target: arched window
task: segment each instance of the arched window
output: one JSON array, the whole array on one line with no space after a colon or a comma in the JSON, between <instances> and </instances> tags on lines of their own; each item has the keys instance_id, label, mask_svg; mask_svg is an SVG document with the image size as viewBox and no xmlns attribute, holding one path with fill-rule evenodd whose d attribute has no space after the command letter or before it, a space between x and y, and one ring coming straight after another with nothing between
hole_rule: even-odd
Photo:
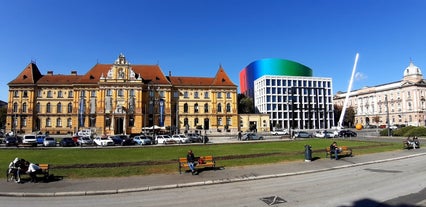
<instances>
[{"instance_id":1,"label":"arched window","mask_svg":"<svg viewBox=\"0 0 426 207\"><path fill-rule=\"evenodd\" d=\"M15 103L13 105L13 112L16 113L18 112L18 105L19 104Z\"/></svg>"},{"instance_id":2,"label":"arched window","mask_svg":"<svg viewBox=\"0 0 426 207\"><path fill-rule=\"evenodd\" d=\"M69 103L67 108L67 112L70 113L72 113L72 103Z\"/></svg>"},{"instance_id":3,"label":"arched window","mask_svg":"<svg viewBox=\"0 0 426 207\"><path fill-rule=\"evenodd\" d=\"M208 113L209 111L208 103L205 103L204 106L204 113Z\"/></svg>"},{"instance_id":4,"label":"arched window","mask_svg":"<svg viewBox=\"0 0 426 207\"><path fill-rule=\"evenodd\" d=\"M184 118L184 125L185 127L189 126L189 123L188 118Z\"/></svg>"},{"instance_id":5,"label":"arched window","mask_svg":"<svg viewBox=\"0 0 426 207\"><path fill-rule=\"evenodd\" d=\"M196 118L194 120L194 126L197 126L199 122L199 120L200 119Z\"/></svg>"},{"instance_id":6,"label":"arched window","mask_svg":"<svg viewBox=\"0 0 426 207\"><path fill-rule=\"evenodd\" d=\"M73 119L69 118L67 120L67 127L72 127L72 120Z\"/></svg>"},{"instance_id":7,"label":"arched window","mask_svg":"<svg viewBox=\"0 0 426 207\"><path fill-rule=\"evenodd\" d=\"M47 103L46 108L46 113L50 113L51 111L51 104L49 103Z\"/></svg>"},{"instance_id":8,"label":"arched window","mask_svg":"<svg viewBox=\"0 0 426 207\"><path fill-rule=\"evenodd\" d=\"M231 112L231 105L232 104L228 103L226 105L226 112Z\"/></svg>"},{"instance_id":9,"label":"arched window","mask_svg":"<svg viewBox=\"0 0 426 207\"><path fill-rule=\"evenodd\" d=\"M198 103L195 103L194 106L194 113L198 113L199 112Z\"/></svg>"},{"instance_id":10,"label":"arched window","mask_svg":"<svg viewBox=\"0 0 426 207\"><path fill-rule=\"evenodd\" d=\"M184 113L188 113L188 104L186 102L184 105Z\"/></svg>"},{"instance_id":11,"label":"arched window","mask_svg":"<svg viewBox=\"0 0 426 207\"><path fill-rule=\"evenodd\" d=\"M51 119L50 118L46 118L46 127L51 127Z\"/></svg>"},{"instance_id":12,"label":"arched window","mask_svg":"<svg viewBox=\"0 0 426 207\"><path fill-rule=\"evenodd\" d=\"M62 113L62 105L63 104L59 103L57 105L57 113Z\"/></svg>"},{"instance_id":13,"label":"arched window","mask_svg":"<svg viewBox=\"0 0 426 207\"><path fill-rule=\"evenodd\" d=\"M23 103L22 108L22 112L25 113L27 112L27 104L25 103Z\"/></svg>"},{"instance_id":14,"label":"arched window","mask_svg":"<svg viewBox=\"0 0 426 207\"><path fill-rule=\"evenodd\" d=\"M47 98L52 98L52 92L49 90L47 93Z\"/></svg>"},{"instance_id":15,"label":"arched window","mask_svg":"<svg viewBox=\"0 0 426 207\"><path fill-rule=\"evenodd\" d=\"M221 103L218 103L217 107L217 111L220 112L222 112L222 108Z\"/></svg>"},{"instance_id":16,"label":"arched window","mask_svg":"<svg viewBox=\"0 0 426 207\"><path fill-rule=\"evenodd\" d=\"M57 118L56 123L56 127L62 127L62 123L61 118Z\"/></svg>"}]
</instances>

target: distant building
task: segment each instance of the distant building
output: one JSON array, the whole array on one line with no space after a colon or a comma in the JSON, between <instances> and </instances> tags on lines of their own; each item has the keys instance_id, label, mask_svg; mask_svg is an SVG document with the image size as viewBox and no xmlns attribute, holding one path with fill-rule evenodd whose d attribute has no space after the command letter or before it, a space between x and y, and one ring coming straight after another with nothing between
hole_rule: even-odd
<instances>
[{"instance_id":1,"label":"distant building","mask_svg":"<svg viewBox=\"0 0 426 207\"><path fill-rule=\"evenodd\" d=\"M237 86L231 81L222 67L218 69L215 77L192 77L170 76L165 76L158 65L135 65L129 63L121 53L113 64L97 64L84 75L78 75L76 71L72 71L70 75L53 74L53 71L48 71L46 75L42 75L35 63L30 63L15 79L8 83L9 87L9 95L7 115L7 130L14 130L24 133L30 133L34 131L50 132L52 134L63 134L75 132L84 129L90 129L98 134L132 134L139 133L146 129L160 128L176 132L181 132L198 129L208 130L213 132L222 131L238 131Z\"/></svg>"},{"instance_id":2,"label":"distant building","mask_svg":"<svg viewBox=\"0 0 426 207\"><path fill-rule=\"evenodd\" d=\"M1 101L0 99L0 108L7 108L7 102Z\"/></svg>"},{"instance_id":3,"label":"distant building","mask_svg":"<svg viewBox=\"0 0 426 207\"><path fill-rule=\"evenodd\" d=\"M254 62L250 64L240 72L241 92L254 99L255 108L257 112L269 114L271 128L302 129L312 129L329 128L334 125L334 117L332 97L332 78L312 77L312 70L304 65L291 61L279 59L262 59Z\"/></svg>"},{"instance_id":4,"label":"distant building","mask_svg":"<svg viewBox=\"0 0 426 207\"><path fill-rule=\"evenodd\" d=\"M355 124L359 123L365 126L374 125L384 126L391 125L401 125L422 126L426 126L426 82L423 78L421 70L410 61L409 65L403 72L403 76L402 80L370 87L364 87L364 88L352 91L349 94L348 106L354 107L355 112ZM334 103L343 107L343 105L347 92L339 92L334 97Z\"/></svg>"},{"instance_id":5,"label":"distant building","mask_svg":"<svg viewBox=\"0 0 426 207\"><path fill-rule=\"evenodd\" d=\"M251 131L262 132L269 132L270 128L269 123L270 123L269 116L268 114L241 114L239 115L240 123L240 131L245 132Z\"/></svg>"}]
</instances>

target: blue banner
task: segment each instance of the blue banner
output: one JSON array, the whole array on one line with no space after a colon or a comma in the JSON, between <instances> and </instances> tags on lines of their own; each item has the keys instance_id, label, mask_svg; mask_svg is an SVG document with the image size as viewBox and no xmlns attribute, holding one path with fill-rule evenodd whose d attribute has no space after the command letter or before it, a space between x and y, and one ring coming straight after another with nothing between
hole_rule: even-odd
<instances>
[{"instance_id":1,"label":"blue banner","mask_svg":"<svg viewBox=\"0 0 426 207\"><path fill-rule=\"evenodd\" d=\"M85 107L84 98L81 98L80 100L78 113L79 119L79 127L84 127L84 113L85 109L84 109Z\"/></svg>"},{"instance_id":2,"label":"blue banner","mask_svg":"<svg viewBox=\"0 0 426 207\"><path fill-rule=\"evenodd\" d=\"M164 99L160 99L159 102L160 115L159 118L159 126L162 127L164 126Z\"/></svg>"}]
</instances>

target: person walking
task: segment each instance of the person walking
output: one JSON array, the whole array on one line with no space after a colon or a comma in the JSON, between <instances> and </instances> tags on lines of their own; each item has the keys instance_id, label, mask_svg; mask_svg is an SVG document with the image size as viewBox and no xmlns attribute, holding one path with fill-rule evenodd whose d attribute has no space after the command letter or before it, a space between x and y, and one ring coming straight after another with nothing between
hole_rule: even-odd
<instances>
[{"instance_id":1,"label":"person walking","mask_svg":"<svg viewBox=\"0 0 426 207\"><path fill-rule=\"evenodd\" d=\"M195 157L192 151L193 150L189 150L187 156L187 163L192 173L193 176L196 172L194 164L195 162Z\"/></svg>"}]
</instances>

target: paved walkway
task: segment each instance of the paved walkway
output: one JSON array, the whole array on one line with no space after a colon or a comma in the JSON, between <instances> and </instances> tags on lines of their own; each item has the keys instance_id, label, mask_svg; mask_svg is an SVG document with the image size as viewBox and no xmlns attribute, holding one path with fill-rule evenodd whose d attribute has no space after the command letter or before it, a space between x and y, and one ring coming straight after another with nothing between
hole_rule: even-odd
<instances>
[{"instance_id":1,"label":"paved walkway","mask_svg":"<svg viewBox=\"0 0 426 207\"><path fill-rule=\"evenodd\" d=\"M217 164L220 168L216 170L206 170L202 171L197 175L191 175L191 173L185 173L179 174L176 168L176 173L114 178L65 179L46 183L27 183L19 184L12 182L0 181L0 196L75 196L105 194L111 194L165 189L222 183L233 182L240 182L248 180L261 179L265 179L275 177L290 176L305 173L312 173L369 164L388 161L396 159L402 159L413 156L426 156L426 149L421 148L414 150L401 150L390 152L379 153L349 157L343 158L339 160L320 159L310 162L305 162L303 156L300 161L272 164L252 166L236 167L231 167L221 166L220 160ZM55 170L52 170L53 175Z\"/></svg>"}]
</instances>

